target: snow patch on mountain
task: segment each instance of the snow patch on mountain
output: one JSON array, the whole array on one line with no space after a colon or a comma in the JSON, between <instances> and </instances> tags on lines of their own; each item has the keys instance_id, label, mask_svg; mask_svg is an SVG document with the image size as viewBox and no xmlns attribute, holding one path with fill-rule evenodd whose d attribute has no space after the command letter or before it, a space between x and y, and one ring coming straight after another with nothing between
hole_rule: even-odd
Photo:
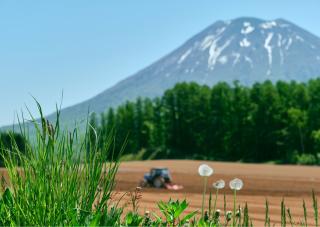
<instances>
[{"instance_id":1,"label":"snow patch on mountain","mask_svg":"<svg viewBox=\"0 0 320 227\"><path fill-rule=\"evenodd\" d=\"M292 43L292 38L290 37L285 48L286 50L290 50L289 49Z\"/></svg>"},{"instance_id":2,"label":"snow patch on mountain","mask_svg":"<svg viewBox=\"0 0 320 227\"><path fill-rule=\"evenodd\" d=\"M206 50L205 49L209 48L214 40L215 36L211 35L209 35L205 37L202 42L200 46L201 51L202 50Z\"/></svg>"},{"instance_id":3,"label":"snow patch on mountain","mask_svg":"<svg viewBox=\"0 0 320 227\"><path fill-rule=\"evenodd\" d=\"M277 26L277 23L274 21L268 21L266 22L265 22L261 24L260 25L261 28L266 29L271 29L276 26Z\"/></svg>"},{"instance_id":4,"label":"snow patch on mountain","mask_svg":"<svg viewBox=\"0 0 320 227\"><path fill-rule=\"evenodd\" d=\"M267 51L268 55L268 59L269 65L270 67L272 63L272 45L271 47L270 42L272 39L274 34L272 33L268 33L268 35L266 39L265 40L264 47Z\"/></svg>"},{"instance_id":5,"label":"snow patch on mountain","mask_svg":"<svg viewBox=\"0 0 320 227\"><path fill-rule=\"evenodd\" d=\"M244 28L241 29L241 33L244 34L248 34L254 31L255 28L252 26L251 26L250 22L244 22L243 24Z\"/></svg>"},{"instance_id":6,"label":"snow patch on mountain","mask_svg":"<svg viewBox=\"0 0 320 227\"><path fill-rule=\"evenodd\" d=\"M180 64L189 56L192 51L191 47L190 49L189 49L182 55L178 61L178 64Z\"/></svg>"},{"instance_id":7,"label":"snow patch on mountain","mask_svg":"<svg viewBox=\"0 0 320 227\"><path fill-rule=\"evenodd\" d=\"M218 62L222 64L226 64L228 61L228 57L226 56L221 56L218 60Z\"/></svg>"},{"instance_id":8,"label":"snow patch on mountain","mask_svg":"<svg viewBox=\"0 0 320 227\"><path fill-rule=\"evenodd\" d=\"M223 28L219 28L216 30L216 34L212 35L209 35L204 38L200 46L200 48L201 50L205 50L210 47L213 43L218 41L219 40L219 36L225 31L226 27L221 27Z\"/></svg>"},{"instance_id":9,"label":"snow patch on mountain","mask_svg":"<svg viewBox=\"0 0 320 227\"><path fill-rule=\"evenodd\" d=\"M227 40L223 45L219 47L217 44L217 42L220 40L218 39L216 40L214 40L211 45L209 50L208 67L212 70L213 70L217 60L220 55L225 48L231 44L232 39Z\"/></svg>"},{"instance_id":10,"label":"snow patch on mountain","mask_svg":"<svg viewBox=\"0 0 320 227\"><path fill-rule=\"evenodd\" d=\"M280 34L278 34L278 40L277 44L279 49L280 60L280 64L283 65L284 61L284 56L283 51L281 47L283 44L284 43L282 39L282 35Z\"/></svg>"},{"instance_id":11,"label":"snow patch on mountain","mask_svg":"<svg viewBox=\"0 0 320 227\"><path fill-rule=\"evenodd\" d=\"M304 42L304 40L301 36L297 35L295 36L296 40L303 42Z\"/></svg>"},{"instance_id":12,"label":"snow patch on mountain","mask_svg":"<svg viewBox=\"0 0 320 227\"><path fill-rule=\"evenodd\" d=\"M252 44L246 39L248 38L244 38L244 39L239 42L241 43L239 43L241 47L248 47Z\"/></svg>"}]
</instances>

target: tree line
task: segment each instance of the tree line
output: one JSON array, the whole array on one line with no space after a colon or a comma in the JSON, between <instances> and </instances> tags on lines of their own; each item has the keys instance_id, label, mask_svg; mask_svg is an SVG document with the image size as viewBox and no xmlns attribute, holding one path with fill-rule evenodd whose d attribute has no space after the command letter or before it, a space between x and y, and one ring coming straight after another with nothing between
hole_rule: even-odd
<instances>
[{"instance_id":1,"label":"tree line","mask_svg":"<svg viewBox=\"0 0 320 227\"><path fill-rule=\"evenodd\" d=\"M116 109L111 108L100 116L92 114L90 120L91 125L95 128L98 135L100 148L103 149L104 141L111 132L115 132L116 142L115 152L119 152L122 143L126 140L127 144L124 154L134 154L143 159L155 158L196 159L254 162L266 162L271 161L285 163L318 164L320 159L320 79L315 79L304 83L279 81L275 83L267 81L249 86L244 86L235 81L232 85L222 82L211 87L194 83L179 83L173 88L166 91L163 96L154 99L140 98L133 102L127 102Z\"/></svg>"}]
</instances>

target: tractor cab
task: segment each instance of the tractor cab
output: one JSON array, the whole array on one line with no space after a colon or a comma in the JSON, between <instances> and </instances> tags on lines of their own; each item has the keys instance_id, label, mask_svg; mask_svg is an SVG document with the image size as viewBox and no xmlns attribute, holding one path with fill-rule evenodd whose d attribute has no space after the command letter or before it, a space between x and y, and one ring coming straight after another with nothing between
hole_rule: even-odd
<instances>
[{"instance_id":1,"label":"tractor cab","mask_svg":"<svg viewBox=\"0 0 320 227\"><path fill-rule=\"evenodd\" d=\"M170 190L179 190L183 188L183 186L174 184L172 183L172 179L169 171L168 168L152 168L149 173L146 173L145 172L143 181L140 182L140 186L144 187L149 186L157 188L164 188Z\"/></svg>"},{"instance_id":2,"label":"tractor cab","mask_svg":"<svg viewBox=\"0 0 320 227\"><path fill-rule=\"evenodd\" d=\"M144 179L149 185L153 185L154 187L159 188L164 187L164 184L167 183L171 183L171 177L168 168L152 168L148 174L147 172L144 176Z\"/></svg>"}]
</instances>

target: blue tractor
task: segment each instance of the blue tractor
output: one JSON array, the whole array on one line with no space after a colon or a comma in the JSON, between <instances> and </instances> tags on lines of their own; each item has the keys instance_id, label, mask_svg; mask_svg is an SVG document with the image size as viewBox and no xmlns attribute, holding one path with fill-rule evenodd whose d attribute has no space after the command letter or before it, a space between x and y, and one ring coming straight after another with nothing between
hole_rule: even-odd
<instances>
[{"instance_id":1,"label":"blue tractor","mask_svg":"<svg viewBox=\"0 0 320 227\"><path fill-rule=\"evenodd\" d=\"M171 175L170 174L168 168L152 168L149 173L144 174L144 179L142 183L141 182L141 186L146 187L144 186L149 186L157 188L167 188L168 185L171 185L172 181Z\"/></svg>"}]
</instances>

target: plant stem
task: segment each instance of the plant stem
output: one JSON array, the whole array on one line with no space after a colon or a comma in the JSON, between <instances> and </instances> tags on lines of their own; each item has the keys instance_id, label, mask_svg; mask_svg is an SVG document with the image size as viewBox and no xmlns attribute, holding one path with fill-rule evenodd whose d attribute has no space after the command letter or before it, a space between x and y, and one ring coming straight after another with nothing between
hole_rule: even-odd
<instances>
[{"instance_id":1,"label":"plant stem","mask_svg":"<svg viewBox=\"0 0 320 227\"><path fill-rule=\"evenodd\" d=\"M263 226L267 227L270 227L270 223L269 210L269 203L267 199L266 198L265 207L265 225Z\"/></svg>"},{"instance_id":2,"label":"plant stem","mask_svg":"<svg viewBox=\"0 0 320 227\"><path fill-rule=\"evenodd\" d=\"M204 203L206 191L207 183L207 177L204 177L204 187L202 199L202 205L201 216L203 219L204 211Z\"/></svg>"},{"instance_id":3,"label":"plant stem","mask_svg":"<svg viewBox=\"0 0 320 227\"><path fill-rule=\"evenodd\" d=\"M224 191L224 213L225 223L225 227L227 225L227 221L226 212L226 195Z\"/></svg>"},{"instance_id":4,"label":"plant stem","mask_svg":"<svg viewBox=\"0 0 320 227\"><path fill-rule=\"evenodd\" d=\"M217 211L216 210L216 205L218 194L219 189L216 189L216 193L215 197L214 206L213 212Z\"/></svg>"},{"instance_id":5,"label":"plant stem","mask_svg":"<svg viewBox=\"0 0 320 227\"><path fill-rule=\"evenodd\" d=\"M292 227L294 226L293 223L292 217L290 209L287 209L287 212L291 226Z\"/></svg>"},{"instance_id":6,"label":"plant stem","mask_svg":"<svg viewBox=\"0 0 320 227\"><path fill-rule=\"evenodd\" d=\"M234 199L233 204L234 202L233 206L234 204L233 209L233 227L235 227L236 223L236 218L235 220L236 212L236 190L234 190Z\"/></svg>"},{"instance_id":7,"label":"plant stem","mask_svg":"<svg viewBox=\"0 0 320 227\"><path fill-rule=\"evenodd\" d=\"M212 206L212 190L210 190L209 201L209 210L208 215L209 213L208 217L209 215L209 219L211 219L212 209L211 210Z\"/></svg>"},{"instance_id":8,"label":"plant stem","mask_svg":"<svg viewBox=\"0 0 320 227\"><path fill-rule=\"evenodd\" d=\"M281 226L284 227L286 226L286 205L285 207L284 199L282 199L281 206Z\"/></svg>"},{"instance_id":9,"label":"plant stem","mask_svg":"<svg viewBox=\"0 0 320 227\"><path fill-rule=\"evenodd\" d=\"M316 227L320 226L318 224L318 207L317 200L314 190L312 190L312 197L313 203L314 215L315 223Z\"/></svg>"},{"instance_id":10,"label":"plant stem","mask_svg":"<svg viewBox=\"0 0 320 227\"><path fill-rule=\"evenodd\" d=\"M307 218L307 211L305 202L303 199L303 203L304 217L304 226L308 227Z\"/></svg>"}]
</instances>

